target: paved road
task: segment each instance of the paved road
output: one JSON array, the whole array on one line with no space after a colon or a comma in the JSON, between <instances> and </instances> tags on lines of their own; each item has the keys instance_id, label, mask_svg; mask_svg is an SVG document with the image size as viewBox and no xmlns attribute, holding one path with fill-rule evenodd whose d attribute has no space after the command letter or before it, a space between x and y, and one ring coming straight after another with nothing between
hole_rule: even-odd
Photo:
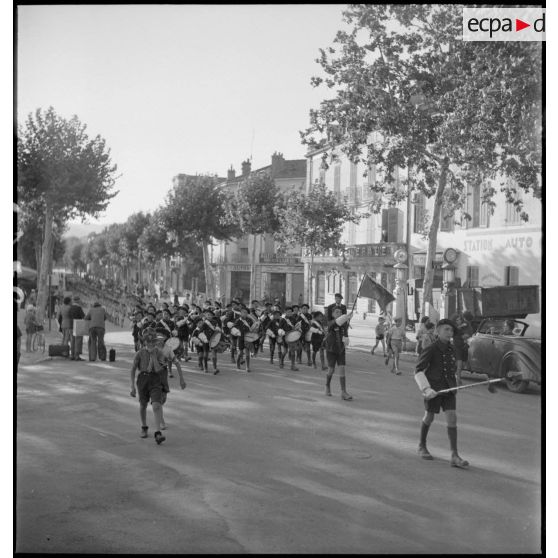
<instances>
[{"instance_id":1,"label":"paved road","mask_svg":"<svg viewBox=\"0 0 558 558\"><path fill-rule=\"evenodd\" d=\"M538 389L520 396L501 389L493 396L484 388L466 390L458 399L460 453L473 464L468 472L450 467L446 430L442 418L432 426L428 446L437 459L428 463L415 456L422 402L412 376L413 356L404 356L402 377L389 374L380 357L371 357L356 338L349 356L348 387L355 401L342 402L336 377L332 384L335 397L324 397L324 373L303 365L298 373L268 364L267 357L255 359L252 373L237 372L224 357L219 376L207 375L188 365L186 391L180 391L176 377L164 412L169 427L165 444L139 438L138 402L129 396L130 337L128 332L107 333L108 345L117 348L116 363L76 363L62 359L42 360L24 355L17 378L17 481L16 548L17 552L191 553L534 553L541 548L541 403Z\"/></svg>"}]
</instances>

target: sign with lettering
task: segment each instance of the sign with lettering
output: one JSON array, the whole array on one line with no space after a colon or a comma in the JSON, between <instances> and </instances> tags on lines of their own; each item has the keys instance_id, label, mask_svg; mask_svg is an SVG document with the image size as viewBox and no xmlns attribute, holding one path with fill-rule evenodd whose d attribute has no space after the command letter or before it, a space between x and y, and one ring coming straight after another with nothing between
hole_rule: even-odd
<instances>
[{"instance_id":1,"label":"sign with lettering","mask_svg":"<svg viewBox=\"0 0 558 558\"><path fill-rule=\"evenodd\" d=\"M378 243L374 244L351 245L347 249L348 255L351 257L387 257L394 258L395 251L406 248L404 244L394 243Z\"/></svg>"},{"instance_id":2,"label":"sign with lettering","mask_svg":"<svg viewBox=\"0 0 558 558\"><path fill-rule=\"evenodd\" d=\"M251 271L251 266L249 265L234 265L229 269L232 271Z\"/></svg>"},{"instance_id":3,"label":"sign with lettering","mask_svg":"<svg viewBox=\"0 0 558 558\"><path fill-rule=\"evenodd\" d=\"M503 248L513 248L521 250L532 249L535 243L532 235L524 235L522 236L508 236L477 239L470 240L468 239L464 241L464 251L469 253L474 252L490 251Z\"/></svg>"}]
</instances>

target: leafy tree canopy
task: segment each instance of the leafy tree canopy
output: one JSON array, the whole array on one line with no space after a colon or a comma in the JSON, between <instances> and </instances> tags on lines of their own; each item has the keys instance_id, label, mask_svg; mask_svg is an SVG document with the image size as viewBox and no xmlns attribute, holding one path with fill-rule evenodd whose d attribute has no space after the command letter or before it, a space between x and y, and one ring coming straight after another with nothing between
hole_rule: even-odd
<instances>
[{"instance_id":1,"label":"leafy tree canopy","mask_svg":"<svg viewBox=\"0 0 558 558\"><path fill-rule=\"evenodd\" d=\"M464 207L464 186L500 176L509 177L500 184L509 201L516 200L518 191L530 191L537 197L541 196L542 65L541 42L462 42L462 5L359 4L350 6L344 13L344 19L353 26L351 32L339 31L332 47L322 51L318 61L326 76L312 79L314 86L324 85L335 91L335 96L310 113L310 127L301 133L304 142L312 148L339 146L353 160L377 165L384 177L389 177L397 166L413 169L410 191L419 190L431 197L435 192L443 169L447 172L449 190L445 200L456 208ZM391 197L397 193L389 190L389 178L378 182L373 189ZM496 191L489 188L483 193L489 201Z\"/></svg>"}]
</instances>

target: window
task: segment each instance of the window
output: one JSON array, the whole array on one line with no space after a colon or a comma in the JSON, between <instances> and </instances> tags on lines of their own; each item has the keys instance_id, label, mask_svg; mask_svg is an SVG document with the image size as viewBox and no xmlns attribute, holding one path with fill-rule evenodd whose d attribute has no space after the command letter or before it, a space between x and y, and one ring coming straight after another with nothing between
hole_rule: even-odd
<instances>
[{"instance_id":1,"label":"window","mask_svg":"<svg viewBox=\"0 0 558 558\"><path fill-rule=\"evenodd\" d=\"M248 248L246 247L241 247L240 250L240 255L243 256L248 256Z\"/></svg>"},{"instance_id":2,"label":"window","mask_svg":"<svg viewBox=\"0 0 558 558\"><path fill-rule=\"evenodd\" d=\"M420 192L416 192L414 198L413 203L414 207L413 224L413 233L424 233L425 209L425 195Z\"/></svg>"},{"instance_id":3,"label":"window","mask_svg":"<svg viewBox=\"0 0 558 558\"><path fill-rule=\"evenodd\" d=\"M396 208L382 209L382 242L403 242L403 229L404 225L403 212Z\"/></svg>"},{"instance_id":4,"label":"window","mask_svg":"<svg viewBox=\"0 0 558 558\"><path fill-rule=\"evenodd\" d=\"M519 285L519 268L515 266L506 266L505 269L505 276L504 281L506 286Z\"/></svg>"},{"instance_id":5,"label":"window","mask_svg":"<svg viewBox=\"0 0 558 558\"><path fill-rule=\"evenodd\" d=\"M327 290L329 294L335 293L334 292L334 278L333 274L329 273L327 277Z\"/></svg>"},{"instance_id":6,"label":"window","mask_svg":"<svg viewBox=\"0 0 558 558\"><path fill-rule=\"evenodd\" d=\"M479 286L479 267L477 266L467 266L467 283L469 287L474 287Z\"/></svg>"},{"instance_id":7,"label":"window","mask_svg":"<svg viewBox=\"0 0 558 558\"><path fill-rule=\"evenodd\" d=\"M506 205L506 225L515 224L513 225L521 223L520 214L517 207L513 203L507 202Z\"/></svg>"},{"instance_id":8,"label":"window","mask_svg":"<svg viewBox=\"0 0 558 558\"><path fill-rule=\"evenodd\" d=\"M489 227L489 207L487 203L482 201L482 193L484 189L484 185L481 190L481 185L477 184L477 185L467 187L467 192L466 211L472 219L466 221L466 228Z\"/></svg>"},{"instance_id":9,"label":"window","mask_svg":"<svg viewBox=\"0 0 558 558\"><path fill-rule=\"evenodd\" d=\"M340 198L341 200L340 182L341 170L341 166L339 163L334 165L334 181L333 190L339 202Z\"/></svg>"},{"instance_id":10,"label":"window","mask_svg":"<svg viewBox=\"0 0 558 558\"><path fill-rule=\"evenodd\" d=\"M316 275L316 281L315 304L325 304L325 271L319 271Z\"/></svg>"},{"instance_id":11,"label":"window","mask_svg":"<svg viewBox=\"0 0 558 558\"><path fill-rule=\"evenodd\" d=\"M454 215L450 215L449 212L446 208L442 207L441 213L440 226L440 231L447 232L454 232Z\"/></svg>"}]
</instances>

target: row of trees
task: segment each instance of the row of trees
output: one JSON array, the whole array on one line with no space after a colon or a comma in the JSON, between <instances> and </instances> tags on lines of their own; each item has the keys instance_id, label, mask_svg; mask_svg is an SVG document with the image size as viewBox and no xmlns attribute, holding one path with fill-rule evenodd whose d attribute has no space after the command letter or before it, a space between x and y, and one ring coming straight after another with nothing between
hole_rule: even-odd
<instances>
[{"instance_id":1,"label":"row of trees","mask_svg":"<svg viewBox=\"0 0 558 558\"><path fill-rule=\"evenodd\" d=\"M173 187L168 193L164 203L153 213L138 212L131 215L125 223L111 225L98 234L93 233L86 239L66 239L65 265L76 272L85 271L87 264L94 262L109 268L110 273L117 269L125 280L129 280L130 263L137 266L140 260L151 270L159 259L179 255L186 259L190 273L203 270L207 294L212 297L216 294L209 259L209 246L215 241L226 241L250 235L253 239L251 256L252 278L252 296L255 296L255 272L257 236L271 234L276 239L281 250L296 246L304 246L312 259L317 252L342 248L341 235L345 222L358 220L345 205L339 203L333 193L327 191L323 185L317 185L307 194L299 190L281 192L268 174L248 176L231 191L219 187L213 176L190 176L182 183Z\"/></svg>"},{"instance_id":2,"label":"row of trees","mask_svg":"<svg viewBox=\"0 0 558 558\"><path fill-rule=\"evenodd\" d=\"M496 190L487 180L503 177L500 187L521 212L522 193L542 197L542 45L538 42L468 42L462 40L462 13L459 5L362 4L349 6L343 16L352 29L338 32L334 42L317 60L325 75L312 78L313 86L325 85L334 95L310 113L310 126L301 133L303 144L324 150L324 165L330 164L338 147L353 161L376 166L381 176L390 177L398 166L409 170L400 190L388 180L378 182L371 188L382 196L382 204L395 204L419 191L436 200L430 221L424 283L424 302L432 302L433 262L442 207L450 213L466 208L467 185L483 185L484 202L491 208ZM308 196L295 192L282 197L268 177L252 176L232 192L217 189L213 177L196 177L170 191L164 205L152 214L140 235L132 225L120 234L106 233L111 253L122 254L121 263L133 254L134 242L152 246L152 254L201 250L209 294L215 293L211 274L208 270L208 247L212 239L221 240L272 233L284 246L295 243L305 246L310 254L340 245L341 225L355 217L320 186ZM39 309L46 305L46 282L56 240L71 217L97 217L115 194L116 168L102 138L89 139L77 117L65 121L50 108L44 113L39 110L18 131L18 198L30 225L41 238L39 277ZM125 240L131 234L136 240Z\"/></svg>"}]
</instances>

